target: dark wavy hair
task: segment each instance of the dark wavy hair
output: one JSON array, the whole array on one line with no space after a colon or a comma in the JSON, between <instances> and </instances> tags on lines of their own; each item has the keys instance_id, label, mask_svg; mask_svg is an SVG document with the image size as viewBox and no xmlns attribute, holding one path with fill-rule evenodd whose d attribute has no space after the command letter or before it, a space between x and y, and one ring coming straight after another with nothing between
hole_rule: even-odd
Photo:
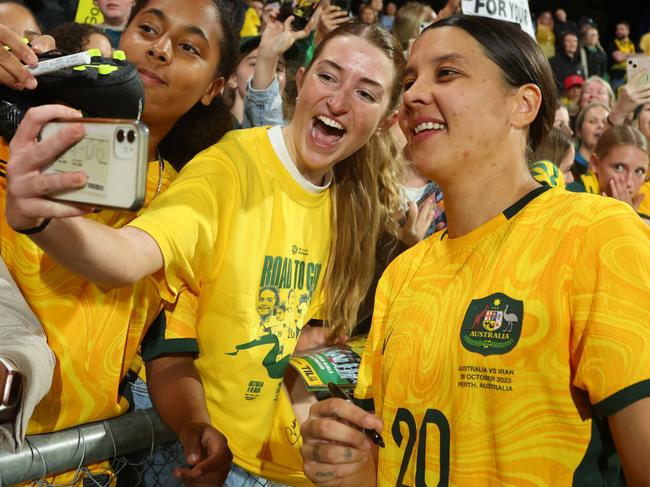
<instances>
[{"instance_id":1,"label":"dark wavy hair","mask_svg":"<svg viewBox=\"0 0 650 487\"><path fill-rule=\"evenodd\" d=\"M428 26L425 31L445 27L453 27L460 28L475 39L481 46L485 55L501 69L504 82L509 87L514 89L529 83L537 85L542 95L542 102L536 117L529 127L528 136L528 147L531 152L535 150L553 126L556 100L556 91L553 73L550 66L541 49L533 39L516 25L503 21L484 17L459 15L447 17Z\"/></svg>"},{"instance_id":2,"label":"dark wavy hair","mask_svg":"<svg viewBox=\"0 0 650 487\"><path fill-rule=\"evenodd\" d=\"M178 171L196 154L217 142L225 133L233 128L230 112L224 103L221 95L217 95L213 100L211 104L206 106L199 102L183 115L178 120L169 132L159 144L158 149L162 157L171 163ZM214 78L223 77L226 81L235 69L239 45L237 33L234 28L230 10L223 0L212 0L218 15L221 31L219 48L221 57ZM136 0L132 9L128 24L148 4L150 0ZM187 1L187 5L191 7L191 3Z\"/></svg>"},{"instance_id":3,"label":"dark wavy hair","mask_svg":"<svg viewBox=\"0 0 650 487\"><path fill-rule=\"evenodd\" d=\"M56 48L67 53L76 53L81 52L87 49L87 45L89 38L92 34L98 34L104 36L110 44L110 40L105 33L96 27L90 24L84 24L73 22L70 22L60 25L45 33L54 37L56 44Z\"/></svg>"}]
</instances>

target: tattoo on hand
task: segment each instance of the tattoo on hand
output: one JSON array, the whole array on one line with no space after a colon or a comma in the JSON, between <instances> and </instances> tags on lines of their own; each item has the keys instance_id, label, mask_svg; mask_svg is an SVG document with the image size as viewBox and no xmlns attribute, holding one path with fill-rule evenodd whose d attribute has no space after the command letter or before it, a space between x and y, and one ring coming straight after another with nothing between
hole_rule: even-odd
<instances>
[{"instance_id":1,"label":"tattoo on hand","mask_svg":"<svg viewBox=\"0 0 650 487\"><path fill-rule=\"evenodd\" d=\"M321 463L320 450L321 444L316 444L314 447L313 453L314 459L316 462Z\"/></svg>"},{"instance_id":2,"label":"tattoo on hand","mask_svg":"<svg viewBox=\"0 0 650 487\"><path fill-rule=\"evenodd\" d=\"M350 460L352 457L352 452L350 448L345 448L344 454L344 458L347 460Z\"/></svg>"}]
</instances>

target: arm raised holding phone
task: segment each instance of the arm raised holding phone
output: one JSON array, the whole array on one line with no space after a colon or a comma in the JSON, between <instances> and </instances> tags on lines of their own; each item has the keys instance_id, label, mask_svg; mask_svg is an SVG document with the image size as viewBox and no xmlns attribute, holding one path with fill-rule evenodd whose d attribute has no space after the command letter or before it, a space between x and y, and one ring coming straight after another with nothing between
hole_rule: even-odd
<instances>
[{"instance_id":1,"label":"arm raised holding phone","mask_svg":"<svg viewBox=\"0 0 650 487\"><path fill-rule=\"evenodd\" d=\"M144 276L154 272L162 266L162 257L155 241L142 231L128 227L117 230L87 219L69 218L86 214L89 209L51 200L47 196L66 190L79 189L87 183L84 172L74 172L55 174L44 174L40 170L84 137L82 124L73 124L42 140L36 140L45 123L61 118L79 118L79 111L61 106L41 106L28 111L10 145L11 156L7 168L8 187L6 210L7 223L18 231L40 227L45 218L55 218L43 231L29 235L35 242L72 271L101 284L118 287L134 282Z\"/></svg>"}]
</instances>

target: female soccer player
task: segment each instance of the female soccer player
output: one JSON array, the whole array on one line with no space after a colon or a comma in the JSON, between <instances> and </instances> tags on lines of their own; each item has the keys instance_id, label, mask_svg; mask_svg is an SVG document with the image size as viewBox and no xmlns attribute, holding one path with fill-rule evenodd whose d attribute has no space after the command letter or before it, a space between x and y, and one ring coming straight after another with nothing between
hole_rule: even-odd
<instances>
[{"instance_id":1,"label":"female soccer player","mask_svg":"<svg viewBox=\"0 0 650 487\"><path fill-rule=\"evenodd\" d=\"M534 149L552 125L554 108L553 77L539 47L525 33L501 21L475 17L453 17L432 25L416 40L408 64L400 123L408 138L413 159L421 173L438 182L445 193L448 230L434 235L401 255L386 271L378 288L374 318L355 393L361 399L373 398L377 417L346 401L334 398L314 405L303 427L305 470L310 479L322 486L411 485L588 485L604 483L609 454L618 449L629 485L647 485L650 456L650 355L646 352L650 342L650 241L648 229L629 206L611 199L538 186L528 171L525 155L528 148ZM386 448L377 448L359 428L373 428L382 433Z\"/></svg>"},{"instance_id":2,"label":"female soccer player","mask_svg":"<svg viewBox=\"0 0 650 487\"><path fill-rule=\"evenodd\" d=\"M299 93L294 116L288 126L234 131L189 163L169 189L127 227L117 230L78 218L56 218L42 231L31 237L73 270L106 285L120 286L153 274L162 298L172 304L184 287L199 295L196 329L173 332L161 323L153 347L145 347L144 357L151 359L147 373L151 395L163 419L178 434L212 422L227 438L236 465L250 472L298 486L297 472L274 462L273 455L284 450L268 444L271 425L281 394L282 373L298 340L301 326L319 309L335 336L344 335L355 321L358 306L372 278L377 237L382 225L400 206L390 126L394 120L405 62L398 42L380 27L349 23L330 33L320 44L310 66L298 74ZM35 142L30 135L39 131L42 122L59 114L60 109L48 107L25 119L12 144L14 149L9 168L13 175L7 219L16 229L40 224L44 217L76 215L76 210L42 198L37 193L42 184L53 190L83 183L83 175L44 175L30 169L42 166L80 136L73 130L62 132L58 141ZM280 301L272 310L279 309L293 289L298 305L288 312L261 322L258 307L260 288L275 287ZM193 354L197 335L200 353L195 362Z\"/></svg>"},{"instance_id":3,"label":"female soccer player","mask_svg":"<svg viewBox=\"0 0 650 487\"><path fill-rule=\"evenodd\" d=\"M123 414L128 408L127 402L120 398L118 389L135 356L147 328L162 308L154 283L145 281L113 290L100 287L60 266L25 235L15 232L3 217L0 221L0 252L25 297L44 327L49 344L57 358L54 380L50 391L35 410L27 431L31 434L50 432ZM150 128L150 141L146 201L147 205L165 191L176 174L172 164L179 167L197 152L214 143L229 128L218 118L228 113L217 95L233 68L237 45L227 10L219 0L202 0L190 3L167 0L139 0L134 6L130 23L123 33L120 47L139 71L144 84L145 104L142 119ZM36 81L20 62L2 49L3 83L32 87ZM120 228L136 217L135 213L105 210L84 218ZM0 210L4 213L8 182L1 164L0 172ZM11 50L28 62L33 54L16 38ZM43 108L28 114L26 126L35 119L42 121ZM56 116L79 116L75 110L59 107ZM11 157L20 157L22 151L17 137L12 147ZM54 483L68 482L71 476L59 476L47 480Z\"/></svg>"}]
</instances>

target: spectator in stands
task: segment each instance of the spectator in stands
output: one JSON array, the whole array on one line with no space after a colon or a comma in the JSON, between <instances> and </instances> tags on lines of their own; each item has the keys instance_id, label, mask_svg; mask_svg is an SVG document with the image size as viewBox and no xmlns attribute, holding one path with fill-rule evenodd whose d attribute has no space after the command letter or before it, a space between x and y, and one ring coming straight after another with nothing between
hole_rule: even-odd
<instances>
[{"instance_id":1,"label":"spectator in stands","mask_svg":"<svg viewBox=\"0 0 650 487\"><path fill-rule=\"evenodd\" d=\"M636 127L647 139L650 144L650 102L643 104L637 111L635 119Z\"/></svg>"},{"instance_id":2,"label":"spectator in stands","mask_svg":"<svg viewBox=\"0 0 650 487\"><path fill-rule=\"evenodd\" d=\"M419 2L409 1L397 10L393 30L393 34L402 45L405 52L408 50L410 42L417 36L421 25L430 23L437 17L432 8Z\"/></svg>"},{"instance_id":3,"label":"spectator in stands","mask_svg":"<svg viewBox=\"0 0 650 487\"><path fill-rule=\"evenodd\" d=\"M364 24L375 24L377 21L377 14L375 10L369 5L365 4L361 4L359 11L359 21Z\"/></svg>"},{"instance_id":4,"label":"spectator in stands","mask_svg":"<svg viewBox=\"0 0 650 487\"><path fill-rule=\"evenodd\" d=\"M562 8L558 8L555 12L554 27L555 32L555 36L557 39L561 38L563 33L569 31L578 34L578 29L576 23L567 19L566 11Z\"/></svg>"},{"instance_id":5,"label":"spectator in stands","mask_svg":"<svg viewBox=\"0 0 650 487\"><path fill-rule=\"evenodd\" d=\"M134 360L142 337L163 306L153 283L146 280L115 290L100 287L68 271L42 252L27 236L16 232L10 227L6 218L0 218L1 254L31 307L43 325L50 345L58 359L52 388L35 410L28 428L30 434L46 433L94 421L100 421L126 412L128 405L120 396L119 385ZM235 34L229 22L230 14L219 0L194 0L188 3L169 0L137 0L133 16L122 37L120 47L139 71L143 81L146 102L142 116L150 131L145 206L161 196L177 173L172 164L179 168L193 155L215 142L230 128L228 114L217 95L233 68L237 49ZM10 51L21 58L5 57L0 59L3 69L12 71L21 85L29 87L35 80L19 60L32 63L31 54L16 35ZM121 227L136 217L135 213L104 210L79 219ZM58 117L79 116L75 109L40 107L29 112L23 123L41 119L38 114L54 110ZM59 143L70 142L80 134L73 129L45 144L51 149L50 158L64 149ZM167 320L171 323L179 311L184 317L193 301L182 291ZM94 482L108 483L107 464L91 467ZM0 210L4 215L7 179L0 178ZM52 483L68 482L75 476L71 473L45 478ZM22 152L15 145L22 139L17 135L13 140L11 157L19 157ZM189 465L195 465L194 455L200 456L203 451L188 451ZM84 213L77 209L74 214Z\"/></svg>"},{"instance_id":6,"label":"spectator in stands","mask_svg":"<svg viewBox=\"0 0 650 487\"><path fill-rule=\"evenodd\" d=\"M376 416L341 398L316 402L302 428L305 473L317 486L440 485L472 486L491 479L528 479L540 485L603 484L616 471L607 469L613 449L590 456L594 428L613 438L629 485L647 484L650 434L646 421L650 412L650 356L645 352L650 339L650 240L647 227L624 205L611 199L571 193L538 185L528 172L524 153L542 141L552 121L554 106L553 76L540 49L529 36L504 22L466 15L437 21L415 41L409 60L400 123L407 136L417 168L444 188L448 230L407 250L389 266L378 286L373 323L361 363L355 398L374 401ZM385 448L378 448L363 430L372 428L383 434Z\"/></svg>"},{"instance_id":7,"label":"spectator in stands","mask_svg":"<svg viewBox=\"0 0 650 487\"><path fill-rule=\"evenodd\" d=\"M603 104L598 102L593 102L579 112L576 121L575 130L578 146L576 153L575 163L573 167L574 179L587 172L592 153L599 138L607 127L607 118L610 112L610 108Z\"/></svg>"},{"instance_id":8,"label":"spectator in stands","mask_svg":"<svg viewBox=\"0 0 650 487\"><path fill-rule=\"evenodd\" d=\"M264 9L264 2L261 0L251 0L245 14L243 25L240 32L240 37L247 37L256 36L260 34Z\"/></svg>"},{"instance_id":9,"label":"spectator in stands","mask_svg":"<svg viewBox=\"0 0 650 487\"><path fill-rule=\"evenodd\" d=\"M537 18L536 29L535 35L538 43L542 49L547 59L549 59L555 56L555 38L553 17L550 11L542 11Z\"/></svg>"},{"instance_id":10,"label":"spectator in stands","mask_svg":"<svg viewBox=\"0 0 650 487\"><path fill-rule=\"evenodd\" d=\"M112 51L111 41L105 33L93 25L87 24L81 24L74 22L70 22L59 26L46 33L52 36L55 40L57 48L67 53L75 53L85 51L91 49L99 49L103 57L111 57Z\"/></svg>"},{"instance_id":11,"label":"spectator in stands","mask_svg":"<svg viewBox=\"0 0 650 487\"><path fill-rule=\"evenodd\" d=\"M574 181L571 169L574 163L575 153L575 147L571 138L564 130L555 127L549 131L547 136L533 153L532 158L531 172L537 181L553 186L563 187ZM553 164L554 168L548 169L547 163Z\"/></svg>"},{"instance_id":12,"label":"spectator in stands","mask_svg":"<svg viewBox=\"0 0 650 487\"><path fill-rule=\"evenodd\" d=\"M584 83L584 79L581 76L573 74L575 75L570 75L564 79L563 86L563 95L561 99L562 104L566 107L570 115L571 116L575 116L579 110L579 101L581 94L581 90Z\"/></svg>"},{"instance_id":13,"label":"spectator in stands","mask_svg":"<svg viewBox=\"0 0 650 487\"><path fill-rule=\"evenodd\" d=\"M17 2L12 1L0 0L0 23L9 27L22 37L29 39L35 36L41 36L41 29L37 21L29 9Z\"/></svg>"},{"instance_id":14,"label":"spectator in stands","mask_svg":"<svg viewBox=\"0 0 650 487\"><path fill-rule=\"evenodd\" d=\"M275 285L284 301L291 287L301 290L302 316L293 315L301 326L318 309L328 324L327 334L337 337L347 334L356 317L359 302L371 280L377 236L399 205L393 142L388 129L394 122L405 62L399 44L381 26L347 23L332 32L319 46L310 66L298 73L299 94L294 117L287 127L262 128L234 131L188 164L170 188L125 229L115 229L80 218L54 218L46 229L32 237L64 260L72 269L109 286L120 286L153 273L161 295L171 305L183 288L198 293L197 327L185 328L180 336L163 327L152 333L147 371L148 386L160 415L186 445L186 434L213 455L192 469L178 471L183 480L191 483L205 465L217 466L222 475L229 465L225 441L212 442L219 431L209 426L210 420L224 433L234 457L234 476L263 475L288 484L300 479L300 453L283 432L282 445L265 449L283 391L281 385L284 371L299 338L274 327L269 334L258 326L257 297L260 286ZM45 178L50 184L75 187L81 184L53 174L24 173L25 168L50 162L51 157L76 140L72 133L62 135L59 146L48 139L38 143L29 137L45 121L61 113L51 106L41 111L42 117L26 118L15 137L15 150L9 163L14 187L9 193L7 219L16 229L41 224L31 203L48 201L42 208L61 208L27 189L22 194L19 186ZM98 245L80 245L72 241L79 230ZM277 463L287 454L293 463ZM126 264L114 266L117 255ZM80 257L83 248L93 255ZM31 159L41 153L45 159Z\"/></svg>"},{"instance_id":15,"label":"spectator in stands","mask_svg":"<svg viewBox=\"0 0 650 487\"><path fill-rule=\"evenodd\" d=\"M293 31L290 26L291 19L279 22L274 14L269 20L261 36L241 38L238 62L234 73L227 82L228 103L239 127L244 128L268 125L284 125L283 110L283 99L286 77L287 63L296 59L299 54L295 45L295 40L307 38L313 22L303 31Z\"/></svg>"},{"instance_id":16,"label":"spectator in stands","mask_svg":"<svg viewBox=\"0 0 650 487\"><path fill-rule=\"evenodd\" d=\"M635 112L635 117L633 125L636 128L645 136L650 145L650 103L646 103L640 107ZM646 177L646 182L641 186L640 193L644 195L637 211L638 214L647 221L650 221L650 178Z\"/></svg>"},{"instance_id":17,"label":"spectator in stands","mask_svg":"<svg viewBox=\"0 0 650 487\"><path fill-rule=\"evenodd\" d=\"M585 108L590 104L594 102L599 102L611 108L615 101L614 93L609 84L605 79L594 75L589 77L582 86L582 90L580 95L579 108L581 110Z\"/></svg>"},{"instance_id":18,"label":"spectator in stands","mask_svg":"<svg viewBox=\"0 0 650 487\"><path fill-rule=\"evenodd\" d=\"M566 134L570 137L574 136L571 127L571 119L568 111L566 107L558 100L556 104L556 108L553 126L562 130Z\"/></svg>"},{"instance_id":19,"label":"spectator in stands","mask_svg":"<svg viewBox=\"0 0 650 487\"><path fill-rule=\"evenodd\" d=\"M625 21L621 21L616 24L615 31L615 37L609 47L608 52L610 60L610 82L615 93L625 81L627 65L627 58L635 54L636 49L634 44L629 37L630 31L629 23Z\"/></svg>"},{"instance_id":20,"label":"spectator in stands","mask_svg":"<svg viewBox=\"0 0 650 487\"><path fill-rule=\"evenodd\" d=\"M640 38L639 43L639 47L642 53L643 52L646 56L650 56L650 32L645 32Z\"/></svg>"},{"instance_id":21,"label":"spectator in stands","mask_svg":"<svg viewBox=\"0 0 650 487\"><path fill-rule=\"evenodd\" d=\"M380 18L380 22L389 32L392 31L393 26L395 18L395 15L397 11L397 7L396 3L392 2L388 2L386 5L385 14L382 14Z\"/></svg>"},{"instance_id":22,"label":"spectator in stands","mask_svg":"<svg viewBox=\"0 0 650 487\"><path fill-rule=\"evenodd\" d=\"M369 4L374 11L375 11L375 15L377 19L379 19L381 15L382 11L384 7L383 0L370 0Z\"/></svg>"},{"instance_id":23,"label":"spectator in stands","mask_svg":"<svg viewBox=\"0 0 650 487\"><path fill-rule=\"evenodd\" d=\"M558 92L562 91L564 80L571 75L577 75L585 79L584 68L580 61L578 35L572 31L564 31L558 39L558 48L554 57L549 60L550 64L555 76Z\"/></svg>"},{"instance_id":24,"label":"spectator in stands","mask_svg":"<svg viewBox=\"0 0 650 487\"><path fill-rule=\"evenodd\" d=\"M641 186L645 183L650 161L649 143L643 134L633 127L620 125L607 129L599 139L595 147L590 160L590 172L577 180L569 189L579 192L587 192L611 197L627 203L636 211L639 207L644 197L640 192Z\"/></svg>"},{"instance_id":25,"label":"spectator in stands","mask_svg":"<svg viewBox=\"0 0 650 487\"><path fill-rule=\"evenodd\" d=\"M608 78L607 59L607 55L600 43L598 29L594 24L586 28L582 38L582 46L580 52L581 62L585 70L585 77L597 76L604 78Z\"/></svg>"},{"instance_id":26,"label":"spectator in stands","mask_svg":"<svg viewBox=\"0 0 650 487\"><path fill-rule=\"evenodd\" d=\"M97 4L104 17L104 23L97 26L108 36L113 47L117 48L119 44L120 38L129 18L130 13L133 6L134 0L97 0Z\"/></svg>"}]
</instances>

